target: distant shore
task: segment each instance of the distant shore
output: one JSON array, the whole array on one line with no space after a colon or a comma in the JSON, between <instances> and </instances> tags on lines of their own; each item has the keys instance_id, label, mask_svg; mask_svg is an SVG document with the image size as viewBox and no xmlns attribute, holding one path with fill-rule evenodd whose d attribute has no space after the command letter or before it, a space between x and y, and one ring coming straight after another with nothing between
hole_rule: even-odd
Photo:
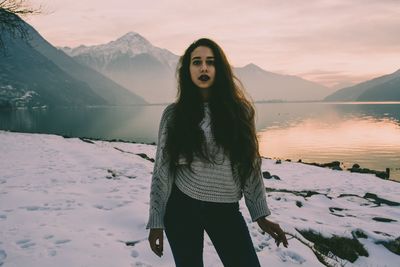
<instances>
[{"instance_id":1,"label":"distant shore","mask_svg":"<svg viewBox=\"0 0 400 267\"><path fill-rule=\"evenodd\" d=\"M166 102L164 103L144 103L121 105L95 105L73 106L56 106L58 107L46 105L36 106L8 106L0 105L0 110L20 110L31 109L35 110L39 109L52 109L75 108L93 108L116 107L126 107L149 106L162 106L167 105L173 102ZM253 103L258 104L264 104L269 103L267 104L284 103L311 103L334 104L400 104L400 101L335 101L313 100L283 100L278 99L274 100L261 100L253 101Z\"/></svg>"}]
</instances>

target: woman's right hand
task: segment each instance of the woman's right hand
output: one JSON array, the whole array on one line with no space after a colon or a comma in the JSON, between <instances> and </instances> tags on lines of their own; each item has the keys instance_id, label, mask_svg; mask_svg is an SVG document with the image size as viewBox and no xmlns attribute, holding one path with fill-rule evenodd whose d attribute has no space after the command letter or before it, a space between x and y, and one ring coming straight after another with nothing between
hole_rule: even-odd
<instances>
[{"instance_id":1,"label":"woman's right hand","mask_svg":"<svg viewBox=\"0 0 400 267\"><path fill-rule=\"evenodd\" d=\"M150 229L148 240L150 244L150 246L152 250L157 256L161 257L163 254L163 229L161 228L152 228L154 229ZM158 244L157 242L158 239Z\"/></svg>"},{"instance_id":2,"label":"woman's right hand","mask_svg":"<svg viewBox=\"0 0 400 267\"><path fill-rule=\"evenodd\" d=\"M279 244L282 242L285 247L288 247L288 242L285 235L284 231L281 228L278 223L275 223L266 219L265 217L262 217L256 220L258 224L261 229L269 234L274 238L277 245L279 248Z\"/></svg>"}]
</instances>

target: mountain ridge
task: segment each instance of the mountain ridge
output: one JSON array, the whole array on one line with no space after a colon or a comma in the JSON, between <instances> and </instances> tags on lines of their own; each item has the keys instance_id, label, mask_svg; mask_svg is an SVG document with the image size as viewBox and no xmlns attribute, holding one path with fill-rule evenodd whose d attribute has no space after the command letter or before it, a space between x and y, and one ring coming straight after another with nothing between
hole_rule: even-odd
<instances>
[{"instance_id":1,"label":"mountain ridge","mask_svg":"<svg viewBox=\"0 0 400 267\"><path fill-rule=\"evenodd\" d=\"M400 100L400 69L395 71L395 72L377 77L357 84L352 86L340 89L324 98L324 101L392 101L392 100L396 101Z\"/></svg>"},{"instance_id":2,"label":"mountain ridge","mask_svg":"<svg viewBox=\"0 0 400 267\"><path fill-rule=\"evenodd\" d=\"M54 47L46 40L31 26L19 17L14 15L17 22L22 24L28 34L28 39L19 38L8 34L7 42L6 53L1 55L0 66L1 73L0 78L0 105L7 107L15 107L16 102L20 106L48 106L103 105L142 104L147 103L142 98L134 94L103 75L85 66L78 63L63 52ZM29 94L37 97L35 104L30 101L24 103L18 100L21 96L26 95L27 91L37 92ZM41 98L37 96L47 96Z\"/></svg>"},{"instance_id":3,"label":"mountain ridge","mask_svg":"<svg viewBox=\"0 0 400 267\"><path fill-rule=\"evenodd\" d=\"M176 87L175 72L179 57L166 49L157 47L156 50L152 49L153 45L145 38L135 32L129 32L113 41L103 44L91 46L78 46L74 48L58 47L79 62L98 71L139 95L143 96L149 103L164 103L167 98L170 102L174 101L176 94ZM286 75L270 72L251 62L242 67L233 67L233 71L238 74L242 78L247 90L255 101L273 99L296 100L319 100L332 92L328 88L317 83L292 75ZM125 44L133 44L132 38L135 40L146 40L139 42L139 48L133 48L142 53L132 53L132 48ZM256 75L264 85L263 87L254 82ZM283 86L283 89L277 89L277 86ZM159 54L154 54L155 50Z\"/></svg>"}]
</instances>

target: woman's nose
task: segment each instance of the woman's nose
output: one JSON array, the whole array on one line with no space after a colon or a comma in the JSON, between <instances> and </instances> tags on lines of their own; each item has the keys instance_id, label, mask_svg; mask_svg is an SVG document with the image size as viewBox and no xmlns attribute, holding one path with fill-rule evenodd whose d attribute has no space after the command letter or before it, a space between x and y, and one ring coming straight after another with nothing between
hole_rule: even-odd
<instances>
[{"instance_id":1,"label":"woman's nose","mask_svg":"<svg viewBox=\"0 0 400 267\"><path fill-rule=\"evenodd\" d=\"M204 61L201 65L201 71L206 71L207 69L207 65Z\"/></svg>"}]
</instances>

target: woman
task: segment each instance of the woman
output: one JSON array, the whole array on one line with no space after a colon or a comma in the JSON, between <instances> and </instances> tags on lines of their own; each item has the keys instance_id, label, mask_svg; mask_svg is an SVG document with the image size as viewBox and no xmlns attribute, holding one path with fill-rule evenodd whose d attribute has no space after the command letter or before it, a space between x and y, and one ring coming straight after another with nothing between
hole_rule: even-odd
<instances>
[{"instance_id":1,"label":"woman","mask_svg":"<svg viewBox=\"0 0 400 267\"><path fill-rule=\"evenodd\" d=\"M260 266L246 223L239 209L239 201L243 195L253 222L257 222L260 228L272 236L278 246L282 242L286 248L288 244L284 233L278 224L265 219L271 213L267 205L261 170L261 158L259 154L254 118L255 112L254 108L244 95L243 86L233 73L230 65L223 51L214 41L207 38L201 38L191 44L180 58L177 68L178 88L178 100L164 108L159 127L157 151L152 178L150 198L150 214L146 229L150 229L148 240L154 253L161 257L163 252L163 231L165 230L177 267L192 267L203 266L203 252L204 230L208 234L224 266Z\"/></svg>"}]
</instances>

